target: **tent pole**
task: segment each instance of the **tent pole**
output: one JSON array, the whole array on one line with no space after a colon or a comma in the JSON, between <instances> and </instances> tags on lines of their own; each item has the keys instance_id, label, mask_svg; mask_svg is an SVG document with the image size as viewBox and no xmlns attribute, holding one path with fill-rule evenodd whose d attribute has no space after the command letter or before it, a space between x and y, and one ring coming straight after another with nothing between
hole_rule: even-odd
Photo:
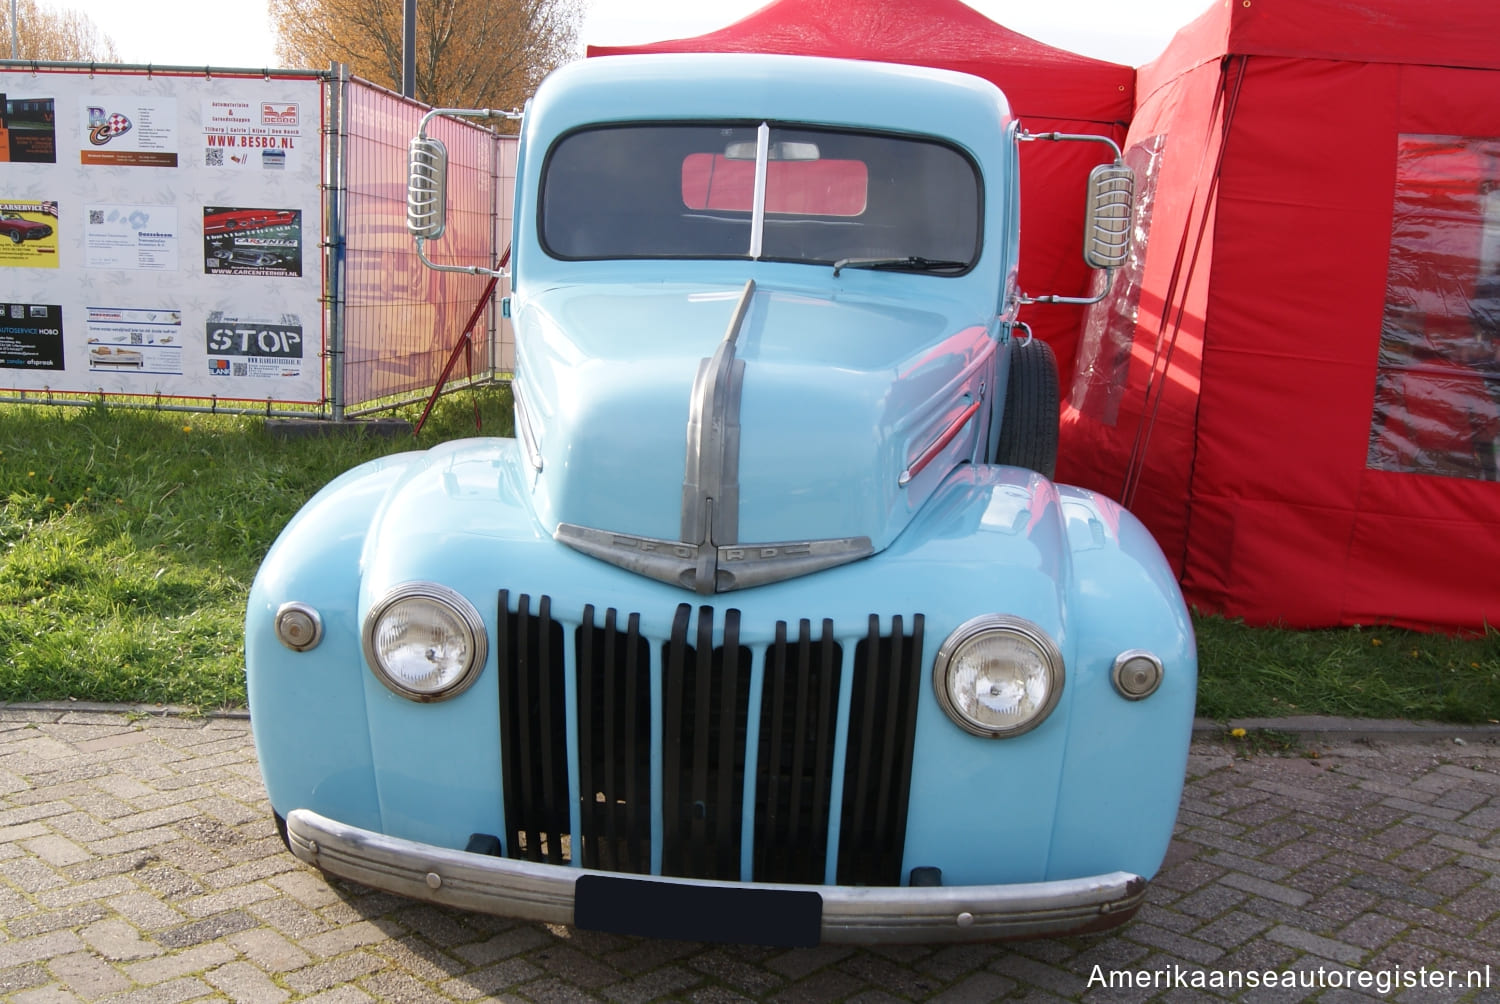
<instances>
[{"instance_id":1,"label":"tent pole","mask_svg":"<svg viewBox=\"0 0 1500 1004\"><path fill-rule=\"evenodd\" d=\"M1230 57L1238 65L1231 90L1228 86L1228 64L1221 78L1220 101L1210 122L1200 162L1199 177L1189 209L1170 279L1157 334L1156 345L1144 394L1142 421L1137 428L1121 496L1121 503L1129 508L1133 502L1144 467L1151 434L1166 387L1166 380L1185 313L1187 296L1200 254L1212 205L1216 195L1231 126L1246 71L1247 56ZM1202 167L1206 162L1219 119L1218 110L1223 110L1222 138L1208 182L1191 257L1186 257L1188 238L1199 188L1202 184ZM1157 361L1161 361L1160 381L1157 380ZM1185 257L1187 262L1186 276L1182 274ZM1178 301L1173 319L1173 299ZM1163 358L1164 341L1167 349Z\"/></svg>"}]
</instances>

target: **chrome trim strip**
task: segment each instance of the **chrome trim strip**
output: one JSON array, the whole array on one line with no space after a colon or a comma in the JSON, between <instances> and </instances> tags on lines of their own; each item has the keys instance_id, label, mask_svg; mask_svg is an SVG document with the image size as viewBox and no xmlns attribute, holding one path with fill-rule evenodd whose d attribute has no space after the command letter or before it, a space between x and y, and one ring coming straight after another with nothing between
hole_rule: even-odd
<instances>
[{"instance_id":1,"label":"chrome trim strip","mask_svg":"<svg viewBox=\"0 0 1500 1004\"><path fill-rule=\"evenodd\" d=\"M724 592L776 582L809 574L864 558L875 553L871 538L864 536L859 537L791 542L721 546L717 548L716 592Z\"/></svg>"},{"instance_id":2,"label":"chrome trim strip","mask_svg":"<svg viewBox=\"0 0 1500 1004\"><path fill-rule=\"evenodd\" d=\"M1144 900L1148 880L1126 871L1081 878L1022 884L938 887L857 887L756 883L756 888L817 892L823 898L822 941L864 944L969 941L1068 934L1105 929L1127 921ZM295 856L327 873L415 899L536 922L573 924L574 883L581 875L612 873L474 854L391 837L337 822L305 809L295 809L287 817L289 845ZM655 882L703 886L743 886L735 883L652 877Z\"/></svg>"},{"instance_id":3,"label":"chrome trim strip","mask_svg":"<svg viewBox=\"0 0 1500 1004\"><path fill-rule=\"evenodd\" d=\"M865 536L822 540L717 546L708 543L690 544L559 523L553 539L579 551L632 572L679 587L693 589L701 582L705 565L709 568L709 593L725 592L786 580L857 560L875 554L871 539Z\"/></svg>"},{"instance_id":4,"label":"chrome trim strip","mask_svg":"<svg viewBox=\"0 0 1500 1004\"><path fill-rule=\"evenodd\" d=\"M705 545L663 540L601 530L561 522L554 533L554 539L578 551L634 573L683 588L694 588L701 555L708 549Z\"/></svg>"},{"instance_id":5,"label":"chrome trim strip","mask_svg":"<svg viewBox=\"0 0 1500 1004\"><path fill-rule=\"evenodd\" d=\"M980 402L974 399L965 409L945 430L914 459L898 479L898 486L905 487L947 447L980 406Z\"/></svg>"},{"instance_id":6,"label":"chrome trim strip","mask_svg":"<svg viewBox=\"0 0 1500 1004\"><path fill-rule=\"evenodd\" d=\"M516 418L516 428L530 463L536 472L543 471L543 459L533 430L531 418L518 381L512 381L511 386Z\"/></svg>"},{"instance_id":7,"label":"chrome trim strip","mask_svg":"<svg viewBox=\"0 0 1500 1004\"><path fill-rule=\"evenodd\" d=\"M759 259L762 255L765 213L765 202L768 170L770 126L763 121L757 128L756 162L753 186L752 217L749 254L750 259Z\"/></svg>"}]
</instances>

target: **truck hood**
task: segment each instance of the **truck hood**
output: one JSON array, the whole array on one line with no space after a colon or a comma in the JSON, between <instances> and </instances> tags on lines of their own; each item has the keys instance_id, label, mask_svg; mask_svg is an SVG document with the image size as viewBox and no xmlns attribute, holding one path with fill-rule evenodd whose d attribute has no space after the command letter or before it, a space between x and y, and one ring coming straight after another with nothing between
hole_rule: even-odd
<instances>
[{"instance_id":1,"label":"truck hood","mask_svg":"<svg viewBox=\"0 0 1500 1004\"><path fill-rule=\"evenodd\" d=\"M985 318L958 304L924 296L922 308L864 296L761 287L599 285L549 289L517 302L517 428L535 467L534 506L544 527L567 544L636 571L708 592L790 577L874 553L894 540L953 465L973 458L995 343ZM717 554L717 571L702 565L710 550Z\"/></svg>"}]
</instances>

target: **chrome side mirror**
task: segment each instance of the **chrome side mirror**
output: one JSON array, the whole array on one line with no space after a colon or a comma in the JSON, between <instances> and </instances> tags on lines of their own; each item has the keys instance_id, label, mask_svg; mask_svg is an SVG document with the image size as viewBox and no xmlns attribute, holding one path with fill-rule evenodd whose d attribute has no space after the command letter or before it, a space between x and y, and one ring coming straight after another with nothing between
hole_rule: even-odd
<instances>
[{"instance_id":1,"label":"chrome side mirror","mask_svg":"<svg viewBox=\"0 0 1500 1004\"><path fill-rule=\"evenodd\" d=\"M1089 267L1096 269L1112 269L1125 265L1130 249L1133 211L1134 173L1127 165L1117 163L1097 165L1091 172L1088 183L1088 197L1085 220L1083 256Z\"/></svg>"},{"instance_id":2,"label":"chrome side mirror","mask_svg":"<svg viewBox=\"0 0 1500 1004\"><path fill-rule=\"evenodd\" d=\"M448 157L445 145L438 139L417 135L409 144L407 200L407 229L414 238L431 240L440 239L446 228L447 174Z\"/></svg>"}]
</instances>

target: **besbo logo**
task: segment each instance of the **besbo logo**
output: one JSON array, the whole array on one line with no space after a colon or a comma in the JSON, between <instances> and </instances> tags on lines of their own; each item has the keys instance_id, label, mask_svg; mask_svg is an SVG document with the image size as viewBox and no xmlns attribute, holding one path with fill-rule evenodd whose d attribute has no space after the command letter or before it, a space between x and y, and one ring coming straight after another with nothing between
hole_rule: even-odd
<instances>
[{"instance_id":1,"label":"besbo logo","mask_svg":"<svg viewBox=\"0 0 1500 1004\"><path fill-rule=\"evenodd\" d=\"M294 103L282 104L263 102L261 112L261 121L263 125L272 126L297 126L299 118L299 106Z\"/></svg>"}]
</instances>

